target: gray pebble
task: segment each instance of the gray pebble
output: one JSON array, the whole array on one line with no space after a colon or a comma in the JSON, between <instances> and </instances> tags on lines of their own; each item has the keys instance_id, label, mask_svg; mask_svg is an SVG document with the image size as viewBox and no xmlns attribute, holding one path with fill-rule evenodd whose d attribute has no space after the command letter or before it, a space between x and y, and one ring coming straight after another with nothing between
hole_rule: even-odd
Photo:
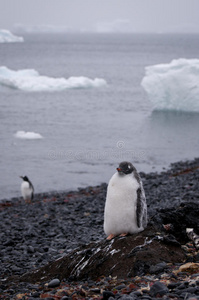
<instances>
[{"instance_id":1,"label":"gray pebble","mask_svg":"<svg viewBox=\"0 0 199 300\"><path fill-rule=\"evenodd\" d=\"M48 283L48 287L50 288L54 288L59 286L60 284L60 280L58 279L54 279L52 280Z\"/></svg>"}]
</instances>

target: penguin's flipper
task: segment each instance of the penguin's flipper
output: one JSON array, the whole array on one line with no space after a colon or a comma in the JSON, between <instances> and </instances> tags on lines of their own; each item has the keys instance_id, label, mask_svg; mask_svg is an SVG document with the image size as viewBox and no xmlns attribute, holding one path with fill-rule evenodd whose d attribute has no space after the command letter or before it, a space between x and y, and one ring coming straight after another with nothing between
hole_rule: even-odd
<instances>
[{"instance_id":1,"label":"penguin's flipper","mask_svg":"<svg viewBox=\"0 0 199 300\"><path fill-rule=\"evenodd\" d=\"M137 191L137 208L136 212L137 220L137 225L139 229L141 226L141 222L142 208L141 193L141 188L138 188Z\"/></svg>"},{"instance_id":2,"label":"penguin's flipper","mask_svg":"<svg viewBox=\"0 0 199 300\"><path fill-rule=\"evenodd\" d=\"M32 181L29 181L29 185L32 190L31 199L32 201L34 197L34 187L32 183L30 182Z\"/></svg>"}]
</instances>

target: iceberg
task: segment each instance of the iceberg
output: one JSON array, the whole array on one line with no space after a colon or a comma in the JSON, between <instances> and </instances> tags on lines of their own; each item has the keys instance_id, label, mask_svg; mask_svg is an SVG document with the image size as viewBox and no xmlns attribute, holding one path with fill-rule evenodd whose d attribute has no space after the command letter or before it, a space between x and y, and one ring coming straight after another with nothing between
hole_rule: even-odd
<instances>
[{"instance_id":1,"label":"iceberg","mask_svg":"<svg viewBox=\"0 0 199 300\"><path fill-rule=\"evenodd\" d=\"M110 33L123 32L123 33L127 32L131 32L133 31L132 29L133 27L131 22L127 19L117 19L112 22L105 22L101 23L101 22L96 24L96 31L99 33Z\"/></svg>"},{"instance_id":2,"label":"iceberg","mask_svg":"<svg viewBox=\"0 0 199 300\"><path fill-rule=\"evenodd\" d=\"M7 43L14 42L24 42L24 41L23 37L20 37L12 34L9 30L1 29L0 30L0 43L4 43L9 42Z\"/></svg>"},{"instance_id":3,"label":"iceberg","mask_svg":"<svg viewBox=\"0 0 199 300\"><path fill-rule=\"evenodd\" d=\"M167 64L160 64L149 66L145 68L145 75L141 82L141 86L144 88L148 95L150 100L153 104L155 110L172 110L194 112L199 112L199 59L187 59L182 58L174 60Z\"/></svg>"},{"instance_id":4,"label":"iceberg","mask_svg":"<svg viewBox=\"0 0 199 300\"><path fill-rule=\"evenodd\" d=\"M32 132L18 131L15 133L15 137L21 139L41 139L44 137L38 133Z\"/></svg>"},{"instance_id":5,"label":"iceberg","mask_svg":"<svg viewBox=\"0 0 199 300\"><path fill-rule=\"evenodd\" d=\"M53 78L45 76L41 76L36 70L32 69L26 69L15 71L11 70L4 66L0 67L0 84L3 85L21 90L30 92L47 91L60 91L68 89L87 88L92 88L104 86L107 84L104 79L100 78L91 79L83 76L77 77L69 77L68 79L62 78Z\"/></svg>"}]
</instances>

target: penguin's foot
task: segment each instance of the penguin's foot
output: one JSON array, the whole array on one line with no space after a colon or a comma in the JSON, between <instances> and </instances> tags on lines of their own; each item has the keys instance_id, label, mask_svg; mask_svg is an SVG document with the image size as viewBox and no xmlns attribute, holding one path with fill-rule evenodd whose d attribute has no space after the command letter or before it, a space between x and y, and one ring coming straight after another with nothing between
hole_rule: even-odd
<instances>
[{"instance_id":1,"label":"penguin's foot","mask_svg":"<svg viewBox=\"0 0 199 300\"><path fill-rule=\"evenodd\" d=\"M107 238L107 240L110 240L114 238L116 236L114 234L110 234Z\"/></svg>"},{"instance_id":2,"label":"penguin's foot","mask_svg":"<svg viewBox=\"0 0 199 300\"><path fill-rule=\"evenodd\" d=\"M30 199L26 199L25 202L27 204L31 204L31 200Z\"/></svg>"},{"instance_id":3,"label":"penguin's foot","mask_svg":"<svg viewBox=\"0 0 199 300\"><path fill-rule=\"evenodd\" d=\"M128 233L123 233L118 236L123 237L124 237L128 235Z\"/></svg>"}]
</instances>

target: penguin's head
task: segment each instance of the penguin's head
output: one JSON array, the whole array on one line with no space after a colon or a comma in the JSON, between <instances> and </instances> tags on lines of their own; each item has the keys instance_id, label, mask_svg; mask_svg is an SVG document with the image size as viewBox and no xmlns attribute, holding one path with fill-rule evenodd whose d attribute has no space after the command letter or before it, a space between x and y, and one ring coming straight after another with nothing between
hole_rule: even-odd
<instances>
[{"instance_id":1,"label":"penguin's head","mask_svg":"<svg viewBox=\"0 0 199 300\"><path fill-rule=\"evenodd\" d=\"M118 168L117 169L118 173L121 175L130 174L134 171L134 167L133 166L130 162L125 161L120 163Z\"/></svg>"},{"instance_id":2,"label":"penguin's head","mask_svg":"<svg viewBox=\"0 0 199 300\"><path fill-rule=\"evenodd\" d=\"M29 182L29 180L27 176L20 176L20 178L21 178L25 181Z\"/></svg>"}]
</instances>

